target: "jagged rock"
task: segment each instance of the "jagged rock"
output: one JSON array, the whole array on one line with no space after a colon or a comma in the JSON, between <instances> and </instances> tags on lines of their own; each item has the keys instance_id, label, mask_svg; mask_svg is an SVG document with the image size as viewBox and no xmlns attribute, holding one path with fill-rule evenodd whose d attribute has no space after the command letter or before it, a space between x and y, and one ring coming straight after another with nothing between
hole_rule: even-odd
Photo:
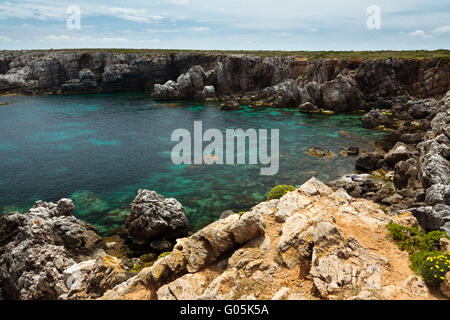
<instances>
[{"instance_id":1,"label":"jagged rock","mask_svg":"<svg viewBox=\"0 0 450 320\"><path fill-rule=\"evenodd\" d=\"M266 101L271 102L272 106L279 107L293 107L298 106L300 99L300 92L298 88L298 84L296 80L287 80L266 89L261 93L261 97Z\"/></svg>"},{"instance_id":2,"label":"jagged rock","mask_svg":"<svg viewBox=\"0 0 450 320\"><path fill-rule=\"evenodd\" d=\"M357 170L360 170L364 172L368 172L381 168L383 163L384 157L382 154L376 153L364 153L359 156L356 160L356 164L355 165Z\"/></svg>"},{"instance_id":3,"label":"jagged rock","mask_svg":"<svg viewBox=\"0 0 450 320\"><path fill-rule=\"evenodd\" d=\"M309 102L310 103L314 105L323 105L322 101L322 97L321 86L317 82L311 81L313 82L308 82L304 87L300 88L300 100L302 105Z\"/></svg>"},{"instance_id":4,"label":"jagged rock","mask_svg":"<svg viewBox=\"0 0 450 320\"><path fill-rule=\"evenodd\" d=\"M298 195L298 191L294 191L289 193L285 195L279 200L277 208L278 209L275 215L277 222L285 222L288 217L293 213L299 210L304 208L312 202L306 197L302 195ZM309 191L313 192L312 187Z\"/></svg>"},{"instance_id":5,"label":"jagged rock","mask_svg":"<svg viewBox=\"0 0 450 320\"><path fill-rule=\"evenodd\" d=\"M126 218L125 225L127 235L135 244L140 245L149 244L151 241L163 238L168 239L172 239L183 236L187 234L188 223L184 208L176 199L163 197L154 191L144 190L139 190L137 196L131 204L131 209Z\"/></svg>"},{"instance_id":6,"label":"jagged rock","mask_svg":"<svg viewBox=\"0 0 450 320\"><path fill-rule=\"evenodd\" d=\"M223 110L238 110L242 109L241 105L236 101L228 101L221 104L220 107Z\"/></svg>"},{"instance_id":7,"label":"jagged rock","mask_svg":"<svg viewBox=\"0 0 450 320\"><path fill-rule=\"evenodd\" d=\"M422 174L421 178L424 186L427 187L431 186L435 184L440 184L447 185L450 180L450 165L449 161L444 158L439 154L427 154L424 158L422 166Z\"/></svg>"},{"instance_id":8,"label":"jagged rock","mask_svg":"<svg viewBox=\"0 0 450 320\"><path fill-rule=\"evenodd\" d=\"M408 113L415 119L423 119L430 115L432 111L430 107L425 105L425 103L423 102L421 103L417 103L409 104Z\"/></svg>"},{"instance_id":9,"label":"jagged rock","mask_svg":"<svg viewBox=\"0 0 450 320\"><path fill-rule=\"evenodd\" d=\"M322 98L323 104L327 109L340 112L352 110L364 109L366 107L366 103L363 95L359 89L356 82L353 78L348 76L344 76L325 83L321 86Z\"/></svg>"},{"instance_id":10,"label":"jagged rock","mask_svg":"<svg viewBox=\"0 0 450 320\"><path fill-rule=\"evenodd\" d=\"M164 285L157 290L157 296L158 300L193 300L201 296L204 291L208 286L208 282L204 275L200 273L196 273L192 274L187 274L166 285Z\"/></svg>"},{"instance_id":11,"label":"jagged rock","mask_svg":"<svg viewBox=\"0 0 450 320\"><path fill-rule=\"evenodd\" d=\"M325 196L329 195L334 192L333 191L332 189L319 180L317 178L313 177L301 186L298 190L300 192L305 194L309 196L316 195L320 195Z\"/></svg>"},{"instance_id":12,"label":"jagged rock","mask_svg":"<svg viewBox=\"0 0 450 320\"><path fill-rule=\"evenodd\" d=\"M408 186L414 185L418 180L418 176L419 170L418 165L416 159L411 158L405 161L398 162L395 166L395 171L393 179L394 184L397 189L402 189Z\"/></svg>"},{"instance_id":13,"label":"jagged rock","mask_svg":"<svg viewBox=\"0 0 450 320\"><path fill-rule=\"evenodd\" d=\"M197 65L195 65L189 69L186 73L180 75L175 83L171 80L167 81L164 85L156 84L154 86L154 91L152 95L153 98L159 100L187 99L191 99L195 97L198 92L206 94L215 93L209 86L205 86L206 78L207 77L202 67Z\"/></svg>"},{"instance_id":14,"label":"jagged rock","mask_svg":"<svg viewBox=\"0 0 450 320\"><path fill-rule=\"evenodd\" d=\"M437 230L442 227L444 223L443 218L440 213L437 212L430 206L426 207L422 207L414 208L410 209L411 213L415 216L418 221L420 225L424 230L429 231Z\"/></svg>"},{"instance_id":15,"label":"jagged rock","mask_svg":"<svg viewBox=\"0 0 450 320\"><path fill-rule=\"evenodd\" d=\"M410 156L409 150L405 144L401 142L398 142L385 156L383 161L391 166L395 166L398 162L407 160Z\"/></svg>"},{"instance_id":16,"label":"jagged rock","mask_svg":"<svg viewBox=\"0 0 450 320\"><path fill-rule=\"evenodd\" d=\"M94 299L100 297L107 291L124 282L130 278L130 273L126 271L120 259L107 255L100 255L97 259L84 261L73 265L63 272L64 278L64 283L66 287L65 293L59 296L59 298L64 300L69 299L73 300L88 299Z\"/></svg>"},{"instance_id":17,"label":"jagged rock","mask_svg":"<svg viewBox=\"0 0 450 320\"><path fill-rule=\"evenodd\" d=\"M310 102L305 102L299 106L299 112L304 113L319 113L320 111L320 109L316 106Z\"/></svg>"},{"instance_id":18,"label":"jagged rock","mask_svg":"<svg viewBox=\"0 0 450 320\"><path fill-rule=\"evenodd\" d=\"M450 205L450 185L436 184L435 184L426 190L426 195L425 202L429 205L443 204Z\"/></svg>"},{"instance_id":19,"label":"jagged rock","mask_svg":"<svg viewBox=\"0 0 450 320\"><path fill-rule=\"evenodd\" d=\"M375 128L381 125L388 125L390 124L390 120L388 116L382 113L379 109L374 109L376 110L372 110L363 116L362 121L364 127L367 128Z\"/></svg>"},{"instance_id":20,"label":"jagged rock","mask_svg":"<svg viewBox=\"0 0 450 320\"><path fill-rule=\"evenodd\" d=\"M3 297L10 299L56 299L61 292L63 272L71 265L102 253L105 246L95 228L84 222L77 219L71 215L74 208L72 201L68 199L62 199L56 203L38 201L26 214L12 213L0 217L0 238L2 245L0 264L0 283L3 290Z\"/></svg>"}]
</instances>

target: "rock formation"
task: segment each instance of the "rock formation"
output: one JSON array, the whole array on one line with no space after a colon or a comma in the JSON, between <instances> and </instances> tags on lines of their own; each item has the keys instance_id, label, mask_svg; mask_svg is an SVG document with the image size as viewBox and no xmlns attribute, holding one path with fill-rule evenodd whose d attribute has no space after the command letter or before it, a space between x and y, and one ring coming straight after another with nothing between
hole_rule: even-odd
<instances>
[{"instance_id":1,"label":"rock formation","mask_svg":"<svg viewBox=\"0 0 450 320\"><path fill-rule=\"evenodd\" d=\"M442 59L405 59L367 60L309 59L292 56L282 56L264 57L240 54L190 53L120 53L109 50L68 51L6 52L0 53L0 92L36 93L71 93L137 91L148 90L155 99L220 99L226 101L229 95L236 94L252 105L287 106L295 107L308 102L319 108L342 112L370 108L375 104L401 96L426 97L441 95L450 89L450 64ZM427 106L417 104L409 106L412 118L426 117L429 111Z\"/></svg>"},{"instance_id":2,"label":"rock formation","mask_svg":"<svg viewBox=\"0 0 450 320\"><path fill-rule=\"evenodd\" d=\"M65 269L77 262L82 261L101 254L105 246L94 227L72 216L74 205L70 199L62 199L55 203L38 201L26 214L12 213L0 217L0 285L3 297L11 299L55 299L62 293L65 286L63 273Z\"/></svg>"},{"instance_id":3,"label":"rock formation","mask_svg":"<svg viewBox=\"0 0 450 320\"><path fill-rule=\"evenodd\" d=\"M242 215L233 214L215 222L187 238L179 239L172 253L158 260L153 266L143 269L139 274L105 293L103 299L292 299L435 299L422 281L409 268L408 254L399 250L396 244L387 237L386 224L396 217L386 215L374 202L361 199L354 199L342 189L334 191L314 177L298 189L277 200L261 203Z\"/></svg>"},{"instance_id":4,"label":"rock formation","mask_svg":"<svg viewBox=\"0 0 450 320\"><path fill-rule=\"evenodd\" d=\"M151 242L155 240L159 241L162 239L173 239L187 235L188 223L184 208L176 199L170 198L166 198L158 194L154 191L144 190L139 190L137 196L131 204L131 209L126 218L125 225L127 235L134 244L141 245L147 245L151 246Z\"/></svg>"}]
</instances>

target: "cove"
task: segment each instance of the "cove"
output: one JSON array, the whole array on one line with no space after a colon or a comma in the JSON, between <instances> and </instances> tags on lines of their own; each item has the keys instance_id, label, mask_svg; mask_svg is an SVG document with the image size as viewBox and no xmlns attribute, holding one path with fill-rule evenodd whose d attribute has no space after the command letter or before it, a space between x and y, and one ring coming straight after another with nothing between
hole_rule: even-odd
<instances>
[{"instance_id":1,"label":"cove","mask_svg":"<svg viewBox=\"0 0 450 320\"><path fill-rule=\"evenodd\" d=\"M314 175L322 181L330 181L354 170L354 159L338 155L340 148L355 146L370 150L370 143L379 138L383 132L361 128L361 114L317 115L304 115L293 109L244 109L237 111L221 111L217 103L183 102L156 102L144 93L58 96L24 96L8 97L9 106L0 108L0 213L14 211L25 212L36 200L53 201L66 197L73 199L76 205L75 216L95 225L102 233L122 225L130 203L141 188L154 190L167 197L174 197L184 205L192 232L217 219L224 210L244 211L264 200L272 187L281 184L300 185ZM225 133L226 129L279 129L280 160L278 174L271 176L260 176L261 166L249 164L239 165L175 165L171 160L171 151L175 144L170 138L173 130L191 125L195 121L202 121L204 129L217 128ZM304 153L310 146L328 149L338 156L325 159L310 157Z\"/></svg>"}]
</instances>

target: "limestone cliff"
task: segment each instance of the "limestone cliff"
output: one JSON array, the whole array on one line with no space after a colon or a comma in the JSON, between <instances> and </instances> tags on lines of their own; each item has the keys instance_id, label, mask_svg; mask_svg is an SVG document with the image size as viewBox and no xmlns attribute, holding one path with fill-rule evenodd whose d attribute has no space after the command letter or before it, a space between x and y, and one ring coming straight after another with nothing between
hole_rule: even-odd
<instances>
[{"instance_id":1,"label":"limestone cliff","mask_svg":"<svg viewBox=\"0 0 450 320\"><path fill-rule=\"evenodd\" d=\"M170 81L169 85L179 84L174 93L158 95L162 98L194 98L198 91L202 92L205 87L214 88L214 93L220 96L235 94L258 94L264 99L280 104L297 105L301 103L310 102L323 107L343 111L352 103L355 108L364 106L364 102L372 102L380 99L404 95L423 97L442 95L450 89L450 64L444 59L411 59L363 60L328 59L310 59L294 56L262 56L246 54L186 53L120 53L109 50L97 50L83 51L42 51L6 52L0 53L0 92L35 93L71 93L137 91L145 90L152 92L156 89L155 85L163 85ZM192 72L187 72L196 65L196 77L191 77ZM191 84L192 79L202 80Z\"/></svg>"}]
</instances>

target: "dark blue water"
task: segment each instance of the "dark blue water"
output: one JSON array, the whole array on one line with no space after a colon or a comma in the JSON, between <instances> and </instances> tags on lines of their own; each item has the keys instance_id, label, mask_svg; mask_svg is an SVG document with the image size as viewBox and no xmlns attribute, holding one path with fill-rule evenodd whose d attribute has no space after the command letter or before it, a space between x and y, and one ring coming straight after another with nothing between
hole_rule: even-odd
<instances>
[{"instance_id":1,"label":"dark blue water","mask_svg":"<svg viewBox=\"0 0 450 320\"><path fill-rule=\"evenodd\" d=\"M332 159L311 158L303 153L308 147L320 147L331 150L338 154L341 147L356 146L365 147L382 133L361 128L360 115L328 115L308 116L291 109L246 109L238 111L221 111L216 103L202 104L196 102L158 103L153 101L145 94L107 94L66 96L4 97L0 99L10 101L9 105L0 108L0 212L5 213L14 210L25 212L36 200L55 201L63 197L73 198L76 205L76 216L94 224L103 232L121 225L130 203L140 188L152 189L166 196L176 197L185 207L193 231L214 220L226 209L242 211L264 200L271 187L280 184L300 185L314 175L326 182L354 170L354 159L338 156ZM276 176L260 176L260 165L174 165L171 161L171 150L177 144L171 141L172 131L178 128L193 129L193 121L202 120L204 129L217 128L223 131L228 128L280 129L280 170Z\"/></svg>"}]
</instances>

